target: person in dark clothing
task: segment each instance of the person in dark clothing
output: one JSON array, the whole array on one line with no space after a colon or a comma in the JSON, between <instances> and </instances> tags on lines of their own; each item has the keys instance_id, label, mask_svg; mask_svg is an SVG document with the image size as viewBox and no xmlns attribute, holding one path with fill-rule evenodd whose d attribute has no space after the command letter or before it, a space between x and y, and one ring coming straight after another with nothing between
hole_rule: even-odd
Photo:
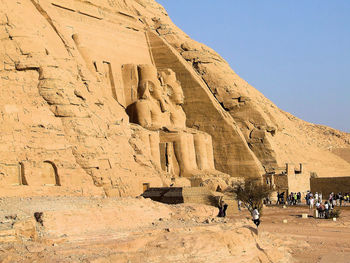
<instances>
[{"instance_id":1,"label":"person in dark clothing","mask_svg":"<svg viewBox=\"0 0 350 263\"><path fill-rule=\"evenodd\" d=\"M300 203L301 203L301 194L299 191L297 194L297 202Z\"/></svg>"},{"instance_id":2,"label":"person in dark clothing","mask_svg":"<svg viewBox=\"0 0 350 263\"><path fill-rule=\"evenodd\" d=\"M284 204L285 204L285 199L284 198L285 192L282 192L281 195L281 203Z\"/></svg>"},{"instance_id":3,"label":"person in dark clothing","mask_svg":"<svg viewBox=\"0 0 350 263\"><path fill-rule=\"evenodd\" d=\"M219 208L219 212L218 217L226 217L226 211L228 207L228 205L222 200L221 200L218 207Z\"/></svg>"},{"instance_id":4,"label":"person in dark clothing","mask_svg":"<svg viewBox=\"0 0 350 263\"><path fill-rule=\"evenodd\" d=\"M229 206L225 203L224 202L223 209L223 217L226 217L226 211L228 207Z\"/></svg>"}]
</instances>

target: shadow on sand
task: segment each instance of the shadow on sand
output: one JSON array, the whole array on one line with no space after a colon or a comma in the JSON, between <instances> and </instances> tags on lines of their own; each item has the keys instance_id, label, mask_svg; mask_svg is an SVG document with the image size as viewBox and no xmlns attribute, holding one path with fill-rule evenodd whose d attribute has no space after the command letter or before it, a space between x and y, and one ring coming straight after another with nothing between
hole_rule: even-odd
<instances>
[{"instance_id":1,"label":"shadow on sand","mask_svg":"<svg viewBox=\"0 0 350 263\"><path fill-rule=\"evenodd\" d=\"M251 226L246 225L244 226L243 227L248 229L257 236L258 234L258 229Z\"/></svg>"}]
</instances>

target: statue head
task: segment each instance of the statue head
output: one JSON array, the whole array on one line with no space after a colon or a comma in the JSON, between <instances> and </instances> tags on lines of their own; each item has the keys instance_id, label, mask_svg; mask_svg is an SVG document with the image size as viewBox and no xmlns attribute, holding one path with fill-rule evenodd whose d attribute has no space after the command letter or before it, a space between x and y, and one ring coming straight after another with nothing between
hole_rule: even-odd
<instances>
[{"instance_id":1,"label":"statue head","mask_svg":"<svg viewBox=\"0 0 350 263\"><path fill-rule=\"evenodd\" d=\"M164 101L165 92L158 78L158 75L157 70L153 65L145 64L143 65L139 65L138 68L139 76L138 95L139 99L148 99L152 97L160 103L161 110L164 112L166 111L166 107Z\"/></svg>"},{"instance_id":2,"label":"statue head","mask_svg":"<svg viewBox=\"0 0 350 263\"><path fill-rule=\"evenodd\" d=\"M149 94L153 97L158 100L161 99L162 95L162 88L158 78L157 71L157 70L154 66L145 64L146 65L139 65L138 67L139 77L139 81L138 90L139 98L146 98Z\"/></svg>"},{"instance_id":3,"label":"statue head","mask_svg":"<svg viewBox=\"0 0 350 263\"><path fill-rule=\"evenodd\" d=\"M161 73L161 76L167 88L167 92L169 97L170 97L171 101L177 105L182 105L184 102L184 96L181 84L176 78L176 76L175 72L170 69L167 69Z\"/></svg>"}]
</instances>

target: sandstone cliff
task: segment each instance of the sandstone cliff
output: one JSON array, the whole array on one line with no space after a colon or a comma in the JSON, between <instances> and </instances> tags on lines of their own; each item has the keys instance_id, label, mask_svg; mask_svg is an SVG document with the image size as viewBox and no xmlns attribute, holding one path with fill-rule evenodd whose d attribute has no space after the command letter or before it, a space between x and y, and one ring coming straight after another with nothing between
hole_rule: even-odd
<instances>
[{"instance_id":1,"label":"sandstone cliff","mask_svg":"<svg viewBox=\"0 0 350 263\"><path fill-rule=\"evenodd\" d=\"M239 77L219 55L209 48L192 40L172 23L165 10L153 0L92 0L88 1L72 0L0 0L0 47L1 127L1 177L0 186L4 188L3 195L37 194L106 195L120 196L141 194L144 184L160 186L169 184L169 176L157 165L135 127L130 124L126 109L134 81L133 76L122 73L125 65L151 64L159 70L172 69L181 83L185 97L183 108L187 117L186 126L211 135L216 169L234 177L257 176L288 163L305 163L308 170L316 172L320 176L342 176L350 174L350 164L346 157L350 148L350 135L322 126L307 123L279 109L259 92Z\"/></svg>"}]
</instances>

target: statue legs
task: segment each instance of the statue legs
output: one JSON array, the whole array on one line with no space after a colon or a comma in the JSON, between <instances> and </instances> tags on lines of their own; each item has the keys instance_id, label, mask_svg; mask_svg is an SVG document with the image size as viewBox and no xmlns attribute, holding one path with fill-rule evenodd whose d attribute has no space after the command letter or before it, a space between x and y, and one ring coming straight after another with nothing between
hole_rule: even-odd
<instances>
[{"instance_id":1,"label":"statue legs","mask_svg":"<svg viewBox=\"0 0 350 263\"><path fill-rule=\"evenodd\" d=\"M198 167L201 170L215 170L214 161L212 142L212 139L210 135L206 133L200 132L195 132L197 133L193 133L195 150L196 155L196 159Z\"/></svg>"},{"instance_id":2,"label":"statue legs","mask_svg":"<svg viewBox=\"0 0 350 263\"><path fill-rule=\"evenodd\" d=\"M174 146L174 151L180 170L180 176L185 177L189 177L199 172L197 167L195 154L194 139L192 133L182 132L171 132L169 133L161 132L160 137L160 141L164 143L167 142L172 142Z\"/></svg>"}]
</instances>

